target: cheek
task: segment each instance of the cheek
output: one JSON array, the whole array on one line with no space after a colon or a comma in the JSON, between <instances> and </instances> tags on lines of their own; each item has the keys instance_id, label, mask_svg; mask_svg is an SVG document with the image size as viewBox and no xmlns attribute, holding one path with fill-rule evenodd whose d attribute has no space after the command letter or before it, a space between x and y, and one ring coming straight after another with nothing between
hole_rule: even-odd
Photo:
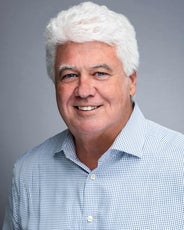
<instances>
[{"instance_id":1,"label":"cheek","mask_svg":"<svg viewBox=\"0 0 184 230\"><path fill-rule=\"evenodd\" d=\"M71 103L72 103L72 100L74 93L73 94L73 90L74 92L73 87L68 86L64 86L58 85L60 86L56 86L56 97L58 105L61 108L59 109L64 108Z\"/></svg>"},{"instance_id":2,"label":"cheek","mask_svg":"<svg viewBox=\"0 0 184 230\"><path fill-rule=\"evenodd\" d=\"M60 88L56 86L56 96L57 102L58 100L59 102L62 97L62 92L63 92Z\"/></svg>"},{"instance_id":3,"label":"cheek","mask_svg":"<svg viewBox=\"0 0 184 230\"><path fill-rule=\"evenodd\" d=\"M112 91L112 95L117 99L121 99L121 101L123 97L124 98L129 97L130 93L130 90L129 85L127 81L118 81L111 90Z\"/></svg>"},{"instance_id":4,"label":"cheek","mask_svg":"<svg viewBox=\"0 0 184 230\"><path fill-rule=\"evenodd\" d=\"M124 104L124 101L128 99L127 88L124 87L126 86L118 85L112 87L112 85L110 85L106 87L104 85L103 93L103 97L108 104L109 104L111 108L116 108L123 105L121 104Z\"/></svg>"},{"instance_id":5,"label":"cheek","mask_svg":"<svg viewBox=\"0 0 184 230\"><path fill-rule=\"evenodd\" d=\"M60 109L64 106L66 98L67 94L66 96L65 90L64 90L60 87L56 87L56 98L59 109Z\"/></svg>"}]
</instances>

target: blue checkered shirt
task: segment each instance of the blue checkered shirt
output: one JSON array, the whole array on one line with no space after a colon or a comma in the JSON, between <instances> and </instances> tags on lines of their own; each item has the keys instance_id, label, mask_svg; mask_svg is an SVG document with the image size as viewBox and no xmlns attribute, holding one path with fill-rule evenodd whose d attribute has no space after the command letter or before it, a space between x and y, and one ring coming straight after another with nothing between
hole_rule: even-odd
<instances>
[{"instance_id":1,"label":"blue checkered shirt","mask_svg":"<svg viewBox=\"0 0 184 230\"><path fill-rule=\"evenodd\" d=\"M68 130L65 131L49 139L45 142L24 155L15 164L9 201L5 218L3 230L115 230L180 230L184 229L184 135L165 128L145 118L136 104L134 110L128 122L109 149L99 160L97 168L91 171L79 161L76 155L72 136Z\"/></svg>"}]
</instances>

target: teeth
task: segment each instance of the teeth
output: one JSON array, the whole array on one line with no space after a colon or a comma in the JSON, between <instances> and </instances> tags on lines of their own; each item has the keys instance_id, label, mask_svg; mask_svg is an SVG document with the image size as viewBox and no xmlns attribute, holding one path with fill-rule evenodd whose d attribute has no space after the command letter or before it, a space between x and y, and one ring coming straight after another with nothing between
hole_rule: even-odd
<instances>
[{"instance_id":1,"label":"teeth","mask_svg":"<svg viewBox=\"0 0 184 230\"><path fill-rule=\"evenodd\" d=\"M93 110L97 108L97 106L83 106L85 107L78 106L77 108L80 110L85 111L89 111Z\"/></svg>"}]
</instances>

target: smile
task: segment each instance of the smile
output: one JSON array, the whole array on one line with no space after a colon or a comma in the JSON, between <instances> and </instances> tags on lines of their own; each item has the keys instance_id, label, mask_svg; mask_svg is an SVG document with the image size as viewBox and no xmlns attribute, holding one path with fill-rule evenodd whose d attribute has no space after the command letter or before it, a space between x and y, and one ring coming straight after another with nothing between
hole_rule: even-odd
<instances>
[{"instance_id":1,"label":"smile","mask_svg":"<svg viewBox=\"0 0 184 230\"><path fill-rule=\"evenodd\" d=\"M83 111L91 111L96 109L100 107L101 106L75 106L76 109Z\"/></svg>"}]
</instances>

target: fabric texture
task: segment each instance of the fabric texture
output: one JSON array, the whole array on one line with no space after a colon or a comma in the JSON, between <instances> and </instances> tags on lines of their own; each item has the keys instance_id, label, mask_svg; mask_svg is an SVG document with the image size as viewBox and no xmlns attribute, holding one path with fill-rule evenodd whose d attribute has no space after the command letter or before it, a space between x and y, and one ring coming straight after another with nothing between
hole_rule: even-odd
<instances>
[{"instance_id":1,"label":"fabric texture","mask_svg":"<svg viewBox=\"0 0 184 230\"><path fill-rule=\"evenodd\" d=\"M22 156L16 163L14 167L12 183L7 210L5 218L3 230L74 230L126 230L130 229L153 230L184 230L184 135L161 126L144 118L137 104L129 120L110 148L103 155L99 160L97 168L92 171L80 162L76 156L72 134L67 130L47 140L42 144Z\"/></svg>"}]
</instances>

